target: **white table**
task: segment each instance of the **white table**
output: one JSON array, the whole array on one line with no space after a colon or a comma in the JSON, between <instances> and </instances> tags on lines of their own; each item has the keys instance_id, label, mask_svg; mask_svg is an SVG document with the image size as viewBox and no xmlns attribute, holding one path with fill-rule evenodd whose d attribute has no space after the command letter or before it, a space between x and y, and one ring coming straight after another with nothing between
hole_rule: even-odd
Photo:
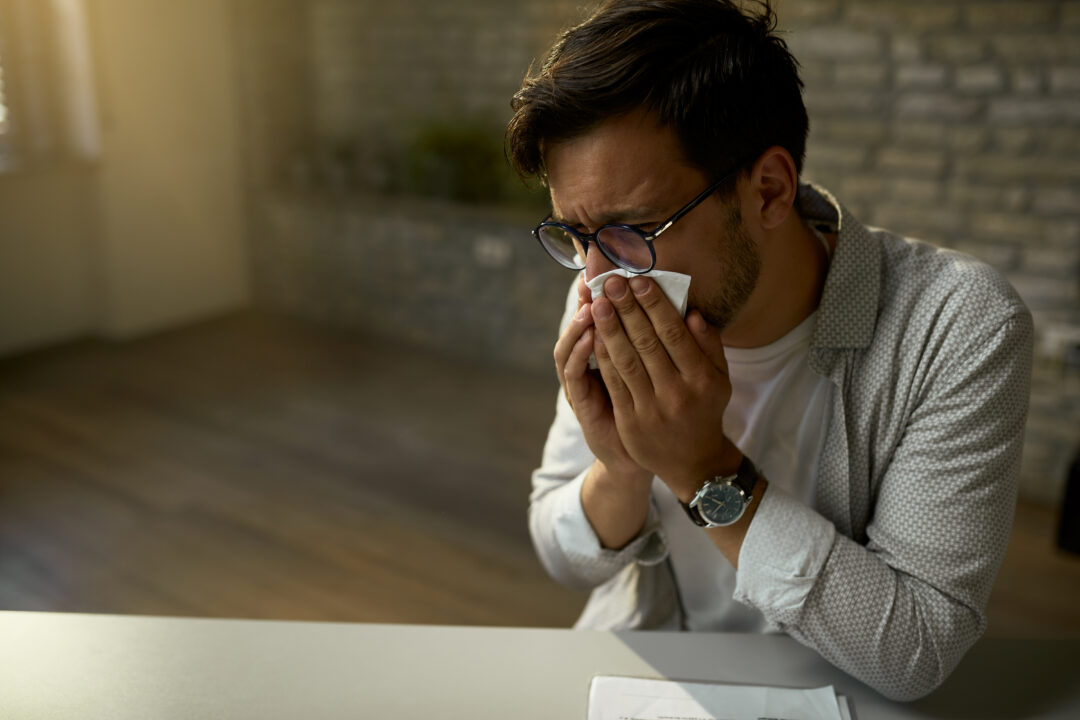
<instances>
[{"instance_id":1,"label":"white table","mask_svg":"<svg viewBox=\"0 0 1080 720\"><path fill-rule=\"evenodd\" d=\"M223 718L268 720L302 718L493 718L518 720L584 718L588 682L594 674L621 674L647 677L809 687L831 684L853 699L857 720L900 718L1080 718L1080 640L982 640L940 691L916 704L893 703L828 665L813 652L784 636L657 633L613 633L560 630L195 619L48 613L0 612L0 719L15 720Z\"/></svg>"}]
</instances>

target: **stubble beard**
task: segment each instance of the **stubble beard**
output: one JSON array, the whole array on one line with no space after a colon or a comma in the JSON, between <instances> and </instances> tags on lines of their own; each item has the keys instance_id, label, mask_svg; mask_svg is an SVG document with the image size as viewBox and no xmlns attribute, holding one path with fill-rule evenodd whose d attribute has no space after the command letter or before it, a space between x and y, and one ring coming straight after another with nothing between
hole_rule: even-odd
<instances>
[{"instance_id":1,"label":"stubble beard","mask_svg":"<svg viewBox=\"0 0 1080 720\"><path fill-rule=\"evenodd\" d=\"M733 207L718 238L717 249L719 260L723 265L723 282L714 296L705 300L698 308L705 320L715 328L723 330L744 306L756 287L761 272L761 259L755 243L743 225L739 208Z\"/></svg>"}]
</instances>

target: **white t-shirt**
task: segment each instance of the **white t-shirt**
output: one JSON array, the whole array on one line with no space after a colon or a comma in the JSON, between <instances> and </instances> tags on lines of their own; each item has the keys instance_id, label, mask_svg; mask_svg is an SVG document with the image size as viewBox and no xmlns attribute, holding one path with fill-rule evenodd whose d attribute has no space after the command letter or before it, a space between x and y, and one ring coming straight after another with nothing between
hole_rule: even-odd
<instances>
[{"instance_id":1,"label":"white t-shirt","mask_svg":"<svg viewBox=\"0 0 1080 720\"><path fill-rule=\"evenodd\" d=\"M808 350L815 325L816 311L783 337L770 345L749 349L725 348L733 392L724 416L725 433L758 468L772 486L780 486L812 507L819 457L828 425L832 386L829 380L813 373L808 366ZM702 529L693 524L667 486L657 479L654 484L670 557L678 584L689 630L708 631L759 632L773 629L760 612L734 601L735 570Z\"/></svg>"}]
</instances>

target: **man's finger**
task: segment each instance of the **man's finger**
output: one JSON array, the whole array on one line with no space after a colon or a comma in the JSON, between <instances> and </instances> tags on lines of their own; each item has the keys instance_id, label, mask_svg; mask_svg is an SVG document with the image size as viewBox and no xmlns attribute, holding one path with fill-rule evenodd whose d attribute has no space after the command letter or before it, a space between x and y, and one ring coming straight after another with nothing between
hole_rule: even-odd
<instances>
[{"instance_id":1,"label":"man's finger","mask_svg":"<svg viewBox=\"0 0 1080 720\"><path fill-rule=\"evenodd\" d=\"M698 310L694 309L688 313L686 325L702 353L712 365L726 375L728 371L720 330L709 324Z\"/></svg>"},{"instance_id":2,"label":"man's finger","mask_svg":"<svg viewBox=\"0 0 1080 720\"><path fill-rule=\"evenodd\" d=\"M625 412L632 412L634 405L634 399L632 393L623 380L613 363L606 343L597 335L594 344L594 351L599 369L613 407L616 413Z\"/></svg>"},{"instance_id":3,"label":"man's finger","mask_svg":"<svg viewBox=\"0 0 1080 720\"><path fill-rule=\"evenodd\" d=\"M703 359L683 319L659 286L653 280L643 277L634 277L630 284L642 313L647 319L656 338L659 353L663 354L666 366L684 374L693 370L701 365ZM647 362L652 373L653 366Z\"/></svg>"},{"instance_id":4,"label":"man's finger","mask_svg":"<svg viewBox=\"0 0 1080 720\"><path fill-rule=\"evenodd\" d=\"M618 313L620 321L631 344L636 351L651 380L654 387L660 386L672 380L676 372L669 356L653 325L653 321L641 306L631 288L643 282L648 284L653 281L635 277L628 282L620 277L614 277L605 282L605 296L609 298Z\"/></svg>"},{"instance_id":5,"label":"man's finger","mask_svg":"<svg viewBox=\"0 0 1080 720\"><path fill-rule=\"evenodd\" d=\"M653 383L638 351L627 336L613 305L606 296L591 303L598 341L603 340L603 350L609 361L613 372L617 374L638 404L643 402L654 393ZM597 358L599 364L600 356L598 351Z\"/></svg>"},{"instance_id":6,"label":"man's finger","mask_svg":"<svg viewBox=\"0 0 1080 720\"><path fill-rule=\"evenodd\" d=\"M584 399L589 391L589 378L587 377L588 359L593 350L593 328L586 328L572 348L563 370L563 387L572 408L576 405L575 400Z\"/></svg>"},{"instance_id":7,"label":"man's finger","mask_svg":"<svg viewBox=\"0 0 1080 720\"><path fill-rule=\"evenodd\" d=\"M558 377L561 384L566 390L566 366L576 346L585 332L593 323L592 315L588 305L584 305L579 309L557 341L554 350L554 360Z\"/></svg>"}]
</instances>

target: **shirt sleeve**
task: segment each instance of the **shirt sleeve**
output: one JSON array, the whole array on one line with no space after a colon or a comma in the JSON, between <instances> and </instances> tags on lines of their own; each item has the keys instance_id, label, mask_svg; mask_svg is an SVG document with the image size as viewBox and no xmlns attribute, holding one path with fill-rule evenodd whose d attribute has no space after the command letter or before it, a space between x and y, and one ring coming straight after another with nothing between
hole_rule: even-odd
<instances>
[{"instance_id":1,"label":"shirt sleeve","mask_svg":"<svg viewBox=\"0 0 1080 720\"><path fill-rule=\"evenodd\" d=\"M863 543L839 534L827 519L774 486L768 487L741 548L735 595L838 667L894 699L908 700L923 696L941 684L985 628L988 596L1007 547L1015 504L1030 377L1032 324L1025 308L994 328L958 339L954 346L936 354L936 369L921 382L901 439L879 478L849 478L870 485L874 505Z\"/></svg>"}]
</instances>

